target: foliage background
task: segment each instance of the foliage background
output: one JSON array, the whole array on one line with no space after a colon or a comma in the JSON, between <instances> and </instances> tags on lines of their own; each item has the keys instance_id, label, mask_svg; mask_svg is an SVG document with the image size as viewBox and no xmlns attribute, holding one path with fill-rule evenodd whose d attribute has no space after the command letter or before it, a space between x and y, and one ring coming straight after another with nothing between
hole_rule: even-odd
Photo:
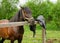
<instances>
[{"instance_id":1,"label":"foliage background","mask_svg":"<svg viewBox=\"0 0 60 43\"><path fill-rule=\"evenodd\" d=\"M9 19L14 15L17 10L16 4L18 3L18 0L2 0L0 3L0 19Z\"/></svg>"}]
</instances>

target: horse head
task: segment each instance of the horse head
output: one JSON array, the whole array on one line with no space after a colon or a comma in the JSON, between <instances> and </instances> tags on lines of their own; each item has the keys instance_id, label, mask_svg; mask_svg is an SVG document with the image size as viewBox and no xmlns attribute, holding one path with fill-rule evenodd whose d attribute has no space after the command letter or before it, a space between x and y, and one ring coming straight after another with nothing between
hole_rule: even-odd
<instances>
[{"instance_id":1,"label":"horse head","mask_svg":"<svg viewBox=\"0 0 60 43\"><path fill-rule=\"evenodd\" d=\"M24 20L26 20L31 24L29 26L31 31L33 32L33 38L35 36L35 32L36 28L35 30L36 27L34 18L32 17L32 13L30 9L27 7L21 7L22 12Z\"/></svg>"}]
</instances>

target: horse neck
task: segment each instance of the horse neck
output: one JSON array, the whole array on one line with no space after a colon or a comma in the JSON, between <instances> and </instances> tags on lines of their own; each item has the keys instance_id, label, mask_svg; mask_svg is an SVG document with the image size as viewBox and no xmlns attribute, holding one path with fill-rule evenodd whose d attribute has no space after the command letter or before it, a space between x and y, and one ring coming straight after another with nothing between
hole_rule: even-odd
<instances>
[{"instance_id":1,"label":"horse neck","mask_svg":"<svg viewBox=\"0 0 60 43\"><path fill-rule=\"evenodd\" d=\"M15 16L10 19L10 22L15 22L24 21L21 10L15 15Z\"/></svg>"},{"instance_id":2,"label":"horse neck","mask_svg":"<svg viewBox=\"0 0 60 43\"><path fill-rule=\"evenodd\" d=\"M12 22L17 22L17 14L8 21Z\"/></svg>"}]
</instances>

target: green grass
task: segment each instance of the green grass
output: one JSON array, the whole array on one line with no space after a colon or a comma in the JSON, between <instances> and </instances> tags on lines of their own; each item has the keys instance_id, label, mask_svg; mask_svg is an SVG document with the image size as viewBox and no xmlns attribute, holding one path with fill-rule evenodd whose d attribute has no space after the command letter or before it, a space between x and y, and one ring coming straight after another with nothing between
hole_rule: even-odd
<instances>
[{"instance_id":1,"label":"green grass","mask_svg":"<svg viewBox=\"0 0 60 43\"><path fill-rule=\"evenodd\" d=\"M24 27L25 30L23 38L22 43L42 43L42 28L41 30L39 26L37 26L36 35L34 39L33 37L33 33L30 31L28 26L27 25L25 26ZM48 30L45 32L47 32L46 36L47 40L50 39L57 39L57 40L53 42L56 43L60 43L59 41L60 39L60 31L52 30ZM5 42L3 43L10 43L10 41L9 40L5 40ZM17 43L17 41L14 42Z\"/></svg>"},{"instance_id":2,"label":"green grass","mask_svg":"<svg viewBox=\"0 0 60 43\"><path fill-rule=\"evenodd\" d=\"M47 31L47 36L46 34L47 38L51 38L56 39L54 38L59 39L60 39L60 31Z\"/></svg>"}]
</instances>

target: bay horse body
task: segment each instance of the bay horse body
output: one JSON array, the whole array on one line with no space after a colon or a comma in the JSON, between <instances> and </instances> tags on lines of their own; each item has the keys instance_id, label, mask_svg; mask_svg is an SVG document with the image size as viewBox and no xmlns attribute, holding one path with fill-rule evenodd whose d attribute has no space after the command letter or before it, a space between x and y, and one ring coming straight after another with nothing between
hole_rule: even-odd
<instances>
[{"instance_id":1,"label":"bay horse body","mask_svg":"<svg viewBox=\"0 0 60 43\"><path fill-rule=\"evenodd\" d=\"M0 43L3 43L5 39L7 39L11 40L11 43L14 43L15 40L18 40L18 43L21 43L23 38L24 30L23 26L18 26L16 27L6 27L0 28L0 37L2 37L2 41L1 39ZM20 9L19 12L13 17L9 20L0 20L0 23L4 23L15 22L25 21L26 20L32 25L33 20L34 22L34 19L31 14L32 14L29 8L27 7L21 7L21 11ZM34 24L35 23L33 23L33 24Z\"/></svg>"}]
</instances>

